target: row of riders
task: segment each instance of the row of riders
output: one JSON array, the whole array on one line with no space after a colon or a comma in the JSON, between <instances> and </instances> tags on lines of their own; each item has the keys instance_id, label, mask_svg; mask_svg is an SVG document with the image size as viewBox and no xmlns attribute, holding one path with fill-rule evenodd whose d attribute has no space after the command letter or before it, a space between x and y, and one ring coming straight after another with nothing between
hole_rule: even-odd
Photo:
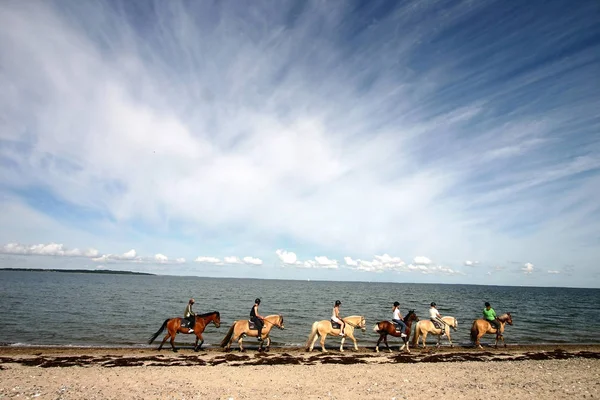
<instances>
[{"instance_id":1,"label":"row of riders","mask_svg":"<svg viewBox=\"0 0 600 400\"><path fill-rule=\"evenodd\" d=\"M414 332L412 345L417 347L420 339L425 348L427 334L438 335L438 347L442 337L446 337L452 347L450 328L456 331L458 324L457 319L451 316L441 316L434 301L430 305L428 320L420 320L412 309L403 317L400 311L400 302L394 302L392 309L392 321L381 321L374 325L373 330L380 335L375 350L379 352L379 346L382 340L390 352L387 340L388 335L402 338L403 346L399 349L409 351L409 337L412 331L413 322L417 322ZM270 347L271 341L269 334L273 327L284 329L283 315L261 316L259 310L261 300L257 297L251 310L249 319L235 321L222 341L220 345L229 351L233 341L237 340L240 350L244 351L242 342L244 337L257 337L260 344L259 351L263 351L263 345L266 340L266 350ZM166 319L160 329L149 339L149 345L167 328L167 333L158 348L159 351L168 339L175 352L174 340L177 333L191 334L195 333L196 338L193 350L198 351L204 342L202 334L207 324L212 323L218 328L220 324L220 313L216 311L199 315L193 311L194 299L190 299L185 309L184 318L179 317ZM319 336L322 351L326 352L325 339L328 334L341 336L340 351L343 351L344 342L347 337L353 341L354 349L358 349L354 333L355 328L366 330L365 318L361 316L340 317L341 301L336 300L333 308L331 319L314 322L306 345L307 351L312 351ZM474 321L471 330L471 340L481 349L480 338L486 334L496 334L495 347L500 339L506 347L502 334L506 323L512 326L512 318L509 312L498 317L488 301L486 302L482 318Z\"/></svg>"}]
</instances>

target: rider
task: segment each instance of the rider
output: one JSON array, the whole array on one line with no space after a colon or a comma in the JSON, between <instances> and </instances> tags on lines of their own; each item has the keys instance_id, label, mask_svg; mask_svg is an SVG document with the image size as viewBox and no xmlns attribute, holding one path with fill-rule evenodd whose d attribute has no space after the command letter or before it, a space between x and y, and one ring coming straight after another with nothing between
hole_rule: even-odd
<instances>
[{"instance_id":1,"label":"rider","mask_svg":"<svg viewBox=\"0 0 600 400\"><path fill-rule=\"evenodd\" d=\"M341 304L341 300L336 300L335 303L332 313L331 321L335 322L339 324L340 324L340 331L339 336L343 336L345 335L344 331L345 325L344 321L340 318L339 313L339 308Z\"/></svg>"},{"instance_id":2,"label":"rider","mask_svg":"<svg viewBox=\"0 0 600 400\"><path fill-rule=\"evenodd\" d=\"M190 299L186 307L184 314L184 318L189 321L189 324L190 328L188 329L188 333L193 333L194 331L193 327L195 326L195 318L196 314L197 313L193 312L192 307L195 302L194 298Z\"/></svg>"},{"instance_id":3,"label":"rider","mask_svg":"<svg viewBox=\"0 0 600 400\"><path fill-rule=\"evenodd\" d=\"M430 320L434 323L434 327L436 322L440 323L442 328L440 328L442 331L441 336L445 336L445 328L446 324L441 317L437 309L437 306L435 302L433 302L429 305L431 306L429 310L430 318Z\"/></svg>"},{"instance_id":4,"label":"rider","mask_svg":"<svg viewBox=\"0 0 600 400\"><path fill-rule=\"evenodd\" d=\"M258 337L256 338L260 341L262 341L262 330L264 323L263 324L264 317L259 314L258 311L259 306L261 302L260 298L256 298L253 306L250 312L250 320L254 323L256 328L258 332Z\"/></svg>"},{"instance_id":5,"label":"rider","mask_svg":"<svg viewBox=\"0 0 600 400\"><path fill-rule=\"evenodd\" d=\"M495 311L491 306L489 302L485 302L485 308L483 311L483 316L486 321L494 328L496 329L496 332L497 336L500 336L500 324L497 318Z\"/></svg>"},{"instance_id":6,"label":"rider","mask_svg":"<svg viewBox=\"0 0 600 400\"><path fill-rule=\"evenodd\" d=\"M392 321L401 328L401 337L407 337L406 333L407 327L403 320L399 307L400 303L396 301L397 302L394 302L392 310L393 310L393 316Z\"/></svg>"}]
</instances>

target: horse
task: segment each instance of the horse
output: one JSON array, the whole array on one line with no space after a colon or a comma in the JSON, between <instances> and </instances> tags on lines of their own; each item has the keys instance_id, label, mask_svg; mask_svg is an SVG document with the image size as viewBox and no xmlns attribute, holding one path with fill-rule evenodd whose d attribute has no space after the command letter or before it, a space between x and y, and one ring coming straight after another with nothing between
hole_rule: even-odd
<instances>
[{"instance_id":1,"label":"horse","mask_svg":"<svg viewBox=\"0 0 600 400\"><path fill-rule=\"evenodd\" d=\"M373 329L375 332L380 334L379 340L377 342L375 349L376 352L379 352L379 343L383 340L389 352L392 352L388 344L387 339L387 335L391 335L395 337L401 337L401 332L396 331L395 324L389 321L385 320L386 321L381 321L374 325ZM410 310L406 316L404 317L404 321L406 325L408 333L406 337L402 338L404 343L399 349L401 352L404 348L410 354L409 345L409 339L412 328L413 321L419 321L419 317L415 314L414 310Z\"/></svg>"},{"instance_id":2,"label":"horse","mask_svg":"<svg viewBox=\"0 0 600 400\"><path fill-rule=\"evenodd\" d=\"M445 323L444 328L442 329L436 328L431 320L424 320L417 322L413 339L412 347L418 347L419 338L420 338L422 334L422 344L423 348L426 348L426 338L429 332L434 335L438 335L438 340L436 346L438 348L441 344L441 335L445 332L451 347L454 347L451 338L449 326L456 332L458 325L457 319L451 316L445 316L441 318Z\"/></svg>"},{"instance_id":3,"label":"horse","mask_svg":"<svg viewBox=\"0 0 600 400\"><path fill-rule=\"evenodd\" d=\"M151 344L158 336L162 332L166 329L168 331L158 348L159 352L161 350L164 344L169 337L173 352L178 352L174 345L175 336L179 333L189 334L189 328L182 327L181 325L183 318L179 317L171 318L165 320L159 329L150 339L148 343ZM198 352L204 342L202 334L208 324L213 323L218 329L220 326L220 313L216 311L211 312L195 316L195 322L193 327L196 338L194 345L194 351ZM200 339L200 345L198 343Z\"/></svg>"},{"instance_id":4,"label":"horse","mask_svg":"<svg viewBox=\"0 0 600 400\"><path fill-rule=\"evenodd\" d=\"M254 337L258 337L258 329L249 329L249 320L238 320L233 323L226 335L219 345L225 349L225 351L229 351L231 347L232 342L237 339L240 351L244 352L245 350L242 343L245 336ZM267 343L265 350L269 352L271 341L269 334L272 328L275 327L284 330L284 320L282 315L268 315L263 319L264 325L261 331L261 336L264 340L260 343L258 351L262 351L266 339Z\"/></svg>"},{"instance_id":5,"label":"horse","mask_svg":"<svg viewBox=\"0 0 600 400\"><path fill-rule=\"evenodd\" d=\"M321 337L320 343L321 343L321 352L327 352L325 345L325 339L328 334L339 336L340 328L333 328L330 320L321 320L313 323L311 331L306 344L306 350L311 351L313 350L315 343L319 336ZM350 316L348 317L342 318L346 325L344 330L346 334L341 338L340 352L344 351L343 347L346 337L348 337L353 340L354 346L354 351L358 350L357 342L354 336L354 329L359 328L364 332L366 329L366 322L364 316Z\"/></svg>"},{"instance_id":6,"label":"horse","mask_svg":"<svg viewBox=\"0 0 600 400\"><path fill-rule=\"evenodd\" d=\"M500 329L499 333L487 320L482 319L478 319L474 321L471 329L471 341L477 346L481 349L480 339L483 335L488 334L497 334L494 346L497 348L498 338L501 338L505 348L506 344L502 334L504 331L506 324L513 325L511 313L506 313L496 319L500 322Z\"/></svg>"}]
</instances>

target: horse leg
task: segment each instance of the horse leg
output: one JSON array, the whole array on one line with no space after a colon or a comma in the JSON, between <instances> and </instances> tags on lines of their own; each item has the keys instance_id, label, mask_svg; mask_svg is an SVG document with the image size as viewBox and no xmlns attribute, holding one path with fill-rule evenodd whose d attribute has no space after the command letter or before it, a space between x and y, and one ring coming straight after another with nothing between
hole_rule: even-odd
<instances>
[{"instance_id":1,"label":"horse leg","mask_svg":"<svg viewBox=\"0 0 600 400\"><path fill-rule=\"evenodd\" d=\"M502 335L501 337L504 348L508 347L507 346L504 340L504 336Z\"/></svg>"},{"instance_id":2,"label":"horse leg","mask_svg":"<svg viewBox=\"0 0 600 400\"><path fill-rule=\"evenodd\" d=\"M266 341L267 339L267 344L265 348L265 350L267 353L270 349L271 340L269 336L267 336Z\"/></svg>"},{"instance_id":3,"label":"horse leg","mask_svg":"<svg viewBox=\"0 0 600 400\"><path fill-rule=\"evenodd\" d=\"M384 336L384 334L380 334L380 338L379 338L375 347L375 350L378 354L379 350L379 345L382 340L382 339Z\"/></svg>"},{"instance_id":4,"label":"horse leg","mask_svg":"<svg viewBox=\"0 0 600 400\"><path fill-rule=\"evenodd\" d=\"M196 333L196 338L194 347L194 351L197 352L199 351L201 347L204 342L202 335L203 334L200 334ZM200 344L198 344L198 343L200 339Z\"/></svg>"},{"instance_id":5,"label":"horse leg","mask_svg":"<svg viewBox=\"0 0 600 400\"><path fill-rule=\"evenodd\" d=\"M486 332L482 333L478 332L476 338L476 345L477 345L479 349L483 349L483 348L480 343L480 340L485 333Z\"/></svg>"},{"instance_id":6,"label":"horse leg","mask_svg":"<svg viewBox=\"0 0 600 400\"><path fill-rule=\"evenodd\" d=\"M450 347L453 347L453 344L451 340L450 330L448 328L448 333L447 333L449 344L450 342Z\"/></svg>"},{"instance_id":7,"label":"horse leg","mask_svg":"<svg viewBox=\"0 0 600 400\"><path fill-rule=\"evenodd\" d=\"M354 347L354 351L358 351L357 341L352 332L351 338L353 341ZM386 343L386 347L387 345L387 339L385 341ZM388 348L389 350L389 345Z\"/></svg>"},{"instance_id":8,"label":"horse leg","mask_svg":"<svg viewBox=\"0 0 600 400\"><path fill-rule=\"evenodd\" d=\"M343 352L344 351L343 347L345 340L347 336L347 335L343 336L342 337L340 347L340 352Z\"/></svg>"},{"instance_id":9,"label":"horse leg","mask_svg":"<svg viewBox=\"0 0 600 400\"><path fill-rule=\"evenodd\" d=\"M321 339L320 341L321 347L321 351L325 353L328 352L325 347L325 341L327 334L328 333L325 333L321 335Z\"/></svg>"},{"instance_id":10,"label":"horse leg","mask_svg":"<svg viewBox=\"0 0 600 400\"><path fill-rule=\"evenodd\" d=\"M426 330L424 333L423 331L422 338L422 348L425 349L426 347L426 338L428 333Z\"/></svg>"},{"instance_id":11,"label":"horse leg","mask_svg":"<svg viewBox=\"0 0 600 400\"><path fill-rule=\"evenodd\" d=\"M241 352L245 352L245 349L243 347L243 335L244 337L243 333L242 336L241 334L238 340L239 350Z\"/></svg>"},{"instance_id":12,"label":"horse leg","mask_svg":"<svg viewBox=\"0 0 600 400\"><path fill-rule=\"evenodd\" d=\"M166 334L158 348L159 352L161 350L164 344L168 339L170 336L170 332L166 332L168 333Z\"/></svg>"},{"instance_id":13,"label":"horse leg","mask_svg":"<svg viewBox=\"0 0 600 400\"><path fill-rule=\"evenodd\" d=\"M391 353L392 351L389 346L387 339L387 335L385 335L384 338L384 342L388 351L389 352Z\"/></svg>"},{"instance_id":14,"label":"horse leg","mask_svg":"<svg viewBox=\"0 0 600 400\"><path fill-rule=\"evenodd\" d=\"M175 348L174 343L174 339L176 335L176 333L172 335L171 336L170 343L172 347L172 351L175 352L179 351Z\"/></svg>"},{"instance_id":15,"label":"horse leg","mask_svg":"<svg viewBox=\"0 0 600 400\"><path fill-rule=\"evenodd\" d=\"M314 337L309 347L309 351L313 351L314 347L314 346L316 342L319 337L319 336L318 332Z\"/></svg>"}]
</instances>

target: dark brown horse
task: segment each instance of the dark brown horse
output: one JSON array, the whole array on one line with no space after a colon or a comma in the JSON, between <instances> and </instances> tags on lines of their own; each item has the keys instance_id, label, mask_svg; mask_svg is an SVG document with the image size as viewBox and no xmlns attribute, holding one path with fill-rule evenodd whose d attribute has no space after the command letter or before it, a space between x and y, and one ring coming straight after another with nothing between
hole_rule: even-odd
<instances>
[{"instance_id":1,"label":"dark brown horse","mask_svg":"<svg viewBox=\"0 0 600 400\"><path fill-rule=\"evenodd\" d=\"M395 324L391 322L386 320L387 321L381 321L374 325L374 331L380 334L379 339L375 348L375 352L379 352L379 343L383 340L389 352L393 351L389 347L387 340L387 335L391 335L395 337L401 337L401 332L396 331ZM412 325L413 321L419 321L419 319L415 313L414 310L410 310L404 318L404 321L407 327L407 336L402 339L404 343L402 347L398 348L401 352L404 348L410 354L409 345L409 339L411 332Z\"/></svg>"},{"instance_id":2,"label":"dark brown horse","mask_svg":"<svg viewBox=\"0 0 600 400\"><path fill-rule=\"evenodd\" d=\"M183 318L179 317L174 318L166 319L159 330L150 338L149 343L150 345L156 339L158 335L166 329L168 331L157 350L160 350L169 337L173 352L178 352L174 345L174 339L178 332L179 333L189 334L189 329L181 326ZM194 351L199 351L204 341L202 334L208 324L212 322L218 329L220 325L220 313L216 311L211 312L195 316L195 323L193 327L196 338L194 346Z\"/></svg>"}]
</instances>

